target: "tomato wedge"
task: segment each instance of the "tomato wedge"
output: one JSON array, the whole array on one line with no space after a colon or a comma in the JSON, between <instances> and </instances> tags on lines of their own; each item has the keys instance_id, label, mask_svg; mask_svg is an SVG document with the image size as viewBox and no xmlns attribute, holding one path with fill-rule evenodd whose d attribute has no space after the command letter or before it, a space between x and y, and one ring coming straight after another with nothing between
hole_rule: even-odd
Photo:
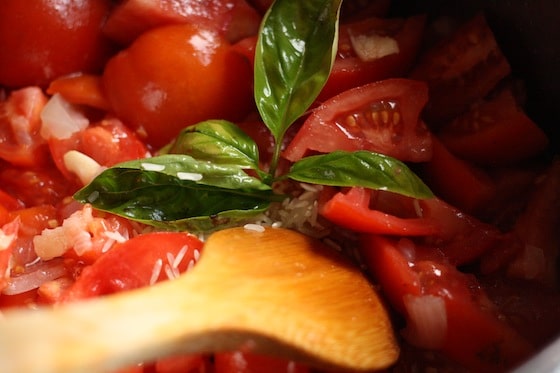
<instances>
[{"instance_id":1,"label":"tomato wedge","mask_svg":"<svg viewBox=\"0 0 560 373\"><path fill-rule=\"evenodd\" d=\"M102 86L101 76L90 74L80 74L78 75L66 76L52 81L47 89L47 93L51 95L59 93L64 97L64 99L72 104L81 105L86 105L98 109L107 111L111 108L104 94Z\"/></svg>"},{"instance_id":2,"label":"tomato wedge","mask_svg":"<svg viewBox=\"0 0 560 373\"><path fill-rule=\"evenodd\" d=\"M461 158L469 160L481 165L490 166L498 166L513 165L521 161L537 155L545 150L549 143L546 135L523 111L517 104L512 92L506 89L502 91L494 97L472 106L470 110L442 128L438 135L441 140L449 150Z\"/></svg>"},{"instance_id":3,"label":"tomato wedge","mask_svg":"<svg viewBox=\"0 0 560 373\"><path fill-rule=\"evenodd\" d=\"M489 26L483 14L478 14L456 30L449 38L435 45L420 57L418 62L409 75L410 78L426 81L430 88L430 101L427 106L425 116L427 123L431 126L436 127L450 120L467 109L469 105L485 97L496 85L499 81L510 74L511 70L510 65L501 51Z\"/></svg>"},{"instance_id":4,"label":"tomato wedge","mask_svg":"<svg viewBox=\"0 0 560 373\"><path fill-rule=\"evenodd\" d=\"M320 102L346 90L368 83L389 78L404 76L411 67L418 53L420 47L426 19L425 15L418 15L407 18L381 18L373 17L347 24L341 24L339 31L338 52L331 73L318 98Z\"/></svg>"},{"instance_id":5,"label":"tomato wedge","mask_svg":"<svg viewBox=\"0 0 560 373\"><path fill-rule=\"evenodd\" d=\"M368 265L395 309L405 317L407 324L403 334L408 341L417 346L441 351L450 358L458 362L469 370L480 372L490 372L503 371L512 367L533 353L533 346L508 324L501 320L496 307L490 300L474 276L462 273L446 262L444 257L431 247L423 247L405 239L391 239L375 235L364 236L362 252Z\"/></svg>"},{"instance_id":6,"label":"tomato wedge","mask_svg":"<svg viewBox=\"0 0 560 373\"><path fill-rule=\"evenodd\" d=\"M354 151L359 150L369 150L397 158L403 161L421 162L431 159L431 135L419 116L428 99L427 86L422 82L405 79L396 78L379 81L348 90L326 101L313 111L302 126L283 154L285 158L293 162L313 152L326 153L338 150Z\"/></svg>"}]
</instances>

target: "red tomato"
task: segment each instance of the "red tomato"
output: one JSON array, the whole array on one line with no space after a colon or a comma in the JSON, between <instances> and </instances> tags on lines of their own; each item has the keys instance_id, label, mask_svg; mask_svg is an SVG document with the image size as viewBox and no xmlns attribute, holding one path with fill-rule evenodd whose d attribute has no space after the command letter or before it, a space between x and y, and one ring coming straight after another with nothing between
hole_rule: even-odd
<instances>
[{"instance_id":1,"label":"red tomato","mask_svg":"<svg viewBox=\"0 0 560 373\"><path fill-rule=\"evenodd\" d=\"M47 93L51 95L58 93L62 95L67 102L76 105L84 105L99 109L106 111L109 110L110 106L106 98L103 89L100 75L84 74L76 75L66 76L55 80L50 83L47 89Z\"/></svg>"},{"instance_id":2,"label":"red tomato","mask_svg":"<svg viewBox=\"0 0 560 373\"><path fill-rule=\"evenodd\" d=\"M201 355L181 355L179 356L173 356L160 359L154 363L154 373L206 373L210 371L208 358Z\"/></svg>"},{"instance_id":3,"label":"red tomato","mask_svg":"<svg viewBox=\"0 0 560 373\"><path fill-rule=\"evenodd\" d=\"M479 372L489 372L502 371L512 367L530 355L534 348L509 325L501 319L496 306L492 304L474 276L462 273L447 263L438 251L431 247L421 247L406 239L396 240L370 235L364 238L363 253L367 263L394 307L406 318L407 325L403 335L410 343L423 347L439 350L468 369Z\"/></svg>"},{"instance_id":4,"label":"red tomato","mask_svg":"<svg viewBox=\"0 0 560 373\"><path fill-rule=\"evenodd\" d=\"M336 194L323 205L320 208L319 213L331 221L338 225L354 231L361 232L384 234L404 236L420 236L433 235L439 232L439 227L435 221L417 216L416 214L411 217L401 217L390 214L383 211L370 208L372 201L376 197L371 194L379 195L379 193L369 189L356 187L350 189L345 193L340 192ZM407 200L413 205L413 200L394 195L402 201ZM414 211L414 207L410 206L409 210Z\"/></svg>"},{"instance_id":5,"label":"red tomato","mask_svg":"<svg viewBox=\"0 0 560 373\"><path fill-rule=\"evenodd\" d=\"M425 22L425 16L414 16L406 19L395 18L391 19L371 18L349 24L342 24L339 31L338 52L331 73L317 100L322 101L346 90L368 83L384 79L403 76L407 73L415 59L421 43Z\"/></svg>"},{"instance_id":6,"label":"red tomato","mask_svg":"<svg viewBox=\"0 0 560 373\"><path fill-rule=\"evenodd\" d=\"M469 160L482 165L498 166L513 165L543 152L549 144L547 136L523 111L517 104L515 99L510 90L503 90L496 96L472 106L469 111L457 118L449 124L444 126L438 134L441 140L449 150L461 158Z\"/></svg>"},{"instance_id":7,"label":"red tomato","mask_svg":"<svg viewBox=\"0 0 560 373\"><path fill-rule=\"evenodd\" d=\"M483 98L495 87L497 83L511 72L509 64L499 47L490 28L483 15L479 14L457 29L451 37L442 42L437 44L421 56L419 60L409 75L410 78L426 81L430 89L430 100L426 108L426 118L428 125L436 127L448 121L467 109L474 102Z\"/></svg>"},{"instance_id":8,"label":"red tomato","mask_svg":"<svg viewBox=\"0 0 560 373\"><path fill-rule=\"evenodd\" d=\"M152 29L141 36L127 49L121 52L109 61L103 75L103 81L108 99L117 116L140 131L146 134L146 142L157 147L165 145L177 135L182 128L207 119L227 119L235 121L243 118L252 106L252 70L244 56L234 52L229 43L213 29L202 25L184 24Z\"/></svg>"},{"instance_id":9,"label":"red tomato","mask_svg":"<svg viewBox=\"0 0 560 373\"><path fill-rule=\"evenodd\" d=\"M290 360L260 355L248 352L235 351L227 353L216 353L214 359L215 373L257 373L261 372L276 373L306 373L310 372L309 368Z\"/></svg>"},{"instance_id":10,"label":"red tomato","mask_svg":"<svg viewBox=\"0 0 560 373\"><path fill-rule=\"evenodd\" d=\"M148 152L146 147L131 130L124 125L117 118L107 118L96 124L88 126L85 130L74 133L69 139L59 139L52 137L49 141L49 145L52 157L57 167L67 179L79 183L77 177L67 169L63 158L66 153L71 150L77 150L89 156L103 166L109 167L121 162L136 159L144 158Z\"/></svg>"},{"instance_id":11,"label":"red tomato","mask_svg":"<svg viewBox=\"0 0 560 373\"><path fill-rule=\"evenodd\" d=\"M7 167L0 170L0 183L5 191L19 200L27 207L47 204L50 205L55 205L61 201L66 197L71 195L77 190L78 186L66 180L60 172L52 165L48 165L48 167L23 169L14 167Z\"/></svg>"},{"instance_id":12,"label":"red tomato","mask_svg":"<svg viewBox=\"0 0 560 373\"><path fill-rule=\"evenodd\" d=\"M428 92L425 83L404 79L388 79L348 90L326 101L312 112L283 154L289 161L297 161L310 152L327 153L336 150L354 151L359 150L367 150L381 153L406 161L422 162L431 159L431 135L424 124L418 117L428 99Z\"/></svg>"},{"instance_id":13,"label":"red tomato","mask_svg":"<svg viewBox=\"0 0 560 373\"><path fill-rule=\"evenodd\" d=\"M429 187L440 197L455 206L469 213L476 213L486 205L496 194L496 187L494 182L484 170L474 165L467 161L460 159L454 155L435 137L432 140L433 156L429 161L421 165L420 172Z\"/></svg>"},{"instance_id":14,"label":"red tomato","mask_svg":"<svg viewBox=\"0 0 560 373\"><path fill-rule=\"evenodd\" d=\"M153 28L166 25L183 23L204 24L214 28L226 37L230 42L234 42L257 33L261 17L245 0L210 0L202 1L180 0L127 0L120 3L112 12L103 29L106 35L123 45L128 45L144 32Z\"/></svg>"},{"instance_id":15,"label":"red tomato","mask_svg":"<svg viewBox=\"0 0 560 373\"><path fill-rule=\"evenodd\" d=\"M41 120L40 115L42 110L47 102L47 98L39 88L35 87L28 87L11 92L6 101L0 102L0 157L16 166L31 166L44 165L48 159L46 143L40 134L41 126Z\"/></svg>"},{"instance_id":16,"label":"red tomato","mask_svg":"<svg viewBox=\"0 0 560 373\"><path fill-rule=\"evenodd\" d=\"M67 300L86 298L147 286L154 282L162 281L185 271L196 262L204 244L196 237L187 233L165 232L158 232L139 235L122 243L118 243L109 250L90 266L85 267L67 294Z\"/></svg>"},{"instance_id":17,"label":"red tomato","mask_svg":"<svg viewBox=\"0 0 560 373\"><path fill-rule=\"evenodd\" d=\"M0 78L0 84L11 87L21 87L31 85L46 86L50 80L69 73L98 71L103 66L110 50L110 45L100 32L111 5L111 0L84 0L69 2L65 0L35 0L31 2L16 0L2 0L0 4Z\"/></svg>"}]
</instances>

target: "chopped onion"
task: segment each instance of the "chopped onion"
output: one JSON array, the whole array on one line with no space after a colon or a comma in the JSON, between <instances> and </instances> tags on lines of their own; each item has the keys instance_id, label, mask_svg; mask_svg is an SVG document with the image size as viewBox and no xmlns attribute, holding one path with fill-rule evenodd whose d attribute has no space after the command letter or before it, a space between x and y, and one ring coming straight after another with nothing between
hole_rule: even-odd
<instances>
[{"instance_id":1,"label":"chopped onion","mask_svg":"<svg viewBox=\"0 0 560 373\"><path fill-rule=\"evenodd\" d=\"M368 35L354 35L350 34L350 40L353 48L359 59L366 62L378 59L390 55L399 53L399 47L397 41L393 38L376 34Z\"/></svg>"},{"instance_id":2,"label":"chopped onion","mask_svg":"<svg viewBox=\"0 0 560 373\"><path fill-rule=\"evenodd\" d=\"M424 295L420 296L406 295L403 299L405 307L409 317L407 326L403 332L405 339L412 344L422 348L433 349L442 348L447 331L447 316L444 299L440 297L431 295Z\"/></svg>"},{"instance_id":3,"label":"chopped onion","mask_svg":"<svg viewBox=\"0 0 560 373\"><path fill-rule=\"evenodd\" d=\"M41 131L41 136L46 139L53 137L59 139L68 139L73 133L78 132L86 128L89 124L89 120L78 110L68 102L59 94L54 94L44 107L41 113L42 126Z\"/></svg>"},{"instance_id":4,"label":"chopped onion","mask_svg":"<svg viewBox=\"0 0 560 373\"><path fill-rule=\"evenodd\" d=\"M28 267L25 273L8 279L8 283L1 293L9 295L14 295L26 292L37 288L44 283L61 277L65 275L67 271L63 259L49 260L51 261L39 262L38 264Z\"/></svg>"}]
</instances>

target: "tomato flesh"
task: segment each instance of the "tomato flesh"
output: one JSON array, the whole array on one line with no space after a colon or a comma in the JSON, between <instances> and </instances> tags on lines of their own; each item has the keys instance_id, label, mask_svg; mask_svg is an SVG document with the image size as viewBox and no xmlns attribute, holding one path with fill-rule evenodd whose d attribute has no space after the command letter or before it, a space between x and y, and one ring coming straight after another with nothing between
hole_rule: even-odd
<instances>
[{"instance_id":1,"label":"tomato flesh","mask_svg":"<svg viewBox=\"0 0 560 373\"><path fill-rule=\"evenodd\" d=\"M419 118L420 113L428 99L427 86L421 82L394 78L368 84L344 92L326 101L313 111L282 155L290 161L296 161L312 152L326 153L337 150L353 151L358 150L367 150L381 153L405 161L421 162L431 159L431 135L424 124Z\"/></svg>"}]
</instances>

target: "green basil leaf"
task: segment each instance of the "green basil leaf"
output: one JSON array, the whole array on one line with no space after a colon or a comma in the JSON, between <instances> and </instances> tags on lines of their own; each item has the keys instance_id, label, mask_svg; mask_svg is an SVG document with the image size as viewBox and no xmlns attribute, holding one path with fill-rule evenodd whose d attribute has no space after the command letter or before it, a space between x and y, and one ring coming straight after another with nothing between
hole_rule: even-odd
<instances>
[{"instance_id":1,"label":"green basil leaf","mask_svg":"<svg viewBox=\"0 0 560 373\"><path fill-rule=\"evenodd\" d=\"M209 162L196 160L188 155L164 155L147 159L124 162L103 172L88 185L75 194L74 198L84 203L90 203L97 209L109 212L151 225L171 229L209 229L217 224L224 225L234 224L266 210L271 201L278 201L282 197L273 193L270 187L259 180L246 174L240 167L231 165L217 165Z\"/></svg>"},{"instance_id":2,"label":"green basil leaf","mask_svg":"<svg viewBox=\"0 0 560 373\"><path fill-rule=\"evenodd\" d=\"M409 169L407 165L397 159L380 154L367 151L359 151L353 152L337 151L327 154L308 157L302 159L294 164L288 173L284 176L300 182L345 187L365 187L378 190L385 190L416 198L433 198L432 192L416 174Z\"/></svg>"},{"instance_id":3,"label":"green basil leaf","mask_svg":"<svg viewBox=\"0 0 560 373\"><path fill-rule=\"evenodd\" d=\"M255 53L255 98L257 107L263 120L279 143L288 127L309 108L324 85L331 70L336 51L338 19L341 0L307 0L303 1L285 0L276 0L268 11L262 23Z\"/></svg>"},{"instance_id":4,"label":"green basil leaf","mask_svg":"<svg viewBox=\"0 0 560 373\"><path fill-rule=\"evenodd\" d=\"M255 170L258 170L259 160L259 155L258 148L254 140L236 125L230 122L223 120L208 120L185 128L167 150L168 153L181 154L189 155L196 159L203 160L219 164L234 164Z\"/></svg>"}]
</instances>

